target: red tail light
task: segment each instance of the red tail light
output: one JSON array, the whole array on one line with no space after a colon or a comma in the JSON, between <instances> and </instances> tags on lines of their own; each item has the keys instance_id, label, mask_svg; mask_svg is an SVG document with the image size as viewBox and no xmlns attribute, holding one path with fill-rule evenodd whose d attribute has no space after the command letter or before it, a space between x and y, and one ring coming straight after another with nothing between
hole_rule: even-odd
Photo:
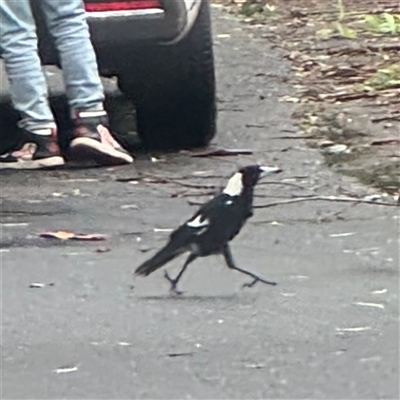
<instances>
[{"instance_id":1,"label":"red tail light","mask_svg":"<svg viewBox=\"0 0 400 400\"><path fill-rule=\"evenodd\" d=\"M140 10L158 8L162 8L160 0L132 0L130 1L118 1L98 2L94 2L86 3L85 6L86 11L91 12L114 11Z\"/></svg>"}]
</instances>

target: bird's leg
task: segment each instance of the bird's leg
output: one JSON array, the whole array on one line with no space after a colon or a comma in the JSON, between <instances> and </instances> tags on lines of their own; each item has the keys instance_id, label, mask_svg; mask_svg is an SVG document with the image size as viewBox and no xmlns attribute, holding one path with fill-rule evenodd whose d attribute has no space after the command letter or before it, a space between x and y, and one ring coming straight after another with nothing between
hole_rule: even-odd
<instances>
[{"instance_id":1,"label":"bird's leg","mask_svg":"<svg viewBox=\"0 0 400 400\"><path fill-rule=\"evenodd\" d=\"M171 286L170 291L171 291L177 294L182 294L182 292L178 291L176 287L179 281L189 264L197 258L197 256L192 253L191 253L186 260L182 268L178 274L174 279L170 277L166 270L164 274L164 275L167 280L171 283Z\"/></svg>"},{"instance_id":2,"label":"bird's leg","mask_svg":"<svg viewBox=\"0 0 400 400\"><path fill-rule=\"evenodd\" d=\"M228 244L226 244L223 249L222 253L226 262L228 267L232 269L236 270L244 274L251 276L253 279L253 281L249 283L243 285L243 287L251 287L255 285L258 281L271 285L275 285L278 283L270 281L269 281L253 272L237 267L232 255L230 248Z\"/></svg>"}]
</instances>

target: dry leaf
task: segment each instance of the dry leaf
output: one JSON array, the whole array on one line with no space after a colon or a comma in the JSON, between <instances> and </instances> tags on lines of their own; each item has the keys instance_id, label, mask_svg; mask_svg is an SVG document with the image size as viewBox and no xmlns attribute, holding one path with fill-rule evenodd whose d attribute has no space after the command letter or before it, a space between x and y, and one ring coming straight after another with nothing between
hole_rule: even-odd
<instances>
[{"instance_id":1,"label":"dry leaf","mask_svg":"<svg viewBox=\"0 0 400 400\"><path fill-rule=\"evenodd\" d=\"M110 248L106 247L100 247L96 249L96 252L99 253L103 253L110 252L111 250Z\"/></svg>"},{"instance_id":2,"label":"dry leaf","mask_svg":"<svg viewBox=\"0 0 400 400\"><path fill-rule=\"evenodd\" d=\"M329 236L333 238L342 237L346 237L351 236L356 234L356 232L343 232L345 233L330 234Z\"/></svg>"},{"instance_id":3,"label":"dry leaf","mask_svg":"<svg viewBox=\"0 0 400 400\"><path fill-rule=\"evenodd\" d=\"M250 364L245 364L245 368L254 369L262 369L266 367L266 364L262 363L248 363Z\"/></svg>"},{"instance_id":4,"label":"dry leaf","mask_svg":"<svg viewBox=\"0 0 400 400\"><path fill-rule=\"evenodd\" d=\"M54 372L58 374L63 373L67 373L74 372L78 370L78 367L76 366L67 366L65 367L61 367L54 370Z\"/></svg>"},{"instance_id":5,"label":"dry leaf","mask_svg":"<svg viewBox=\"0 0 400 400\"><path fill-rule=\"evenodd\" d=\"M371 293L373 294L383 294L387 293L388 290L385 288L383 289L381 289L375 290Z\"/></svg>"},{"instance_id":6,"label":"dry leaf","mask_svg":"<svg viewBox=\"0 0 400 400\"><path fill-rule=\"evenodd\" d=\"M20 227L29 225L29 223L0 223L0 227Z\"/></svg>"},{"instance_id":7,"label":"dry leaf","mask_svg":"<svg viewBox=\"0 0 400 400\"><path fill-rule=\"evenodd\" d=\"M371 144L372 145L377 145L394 144L399 144L400 142L400 138L396 137L391 137L389 138L377 139L372 141Z\"/></svg>"},{"instance_id":8,"label":"dry leaf","mask_svg":"<svg viewBox=\"0 0 400 400\"><path fill-rule=\"evenodd\" d=\"M29 285L29 288L42 288L48 286L54 286L54 283L47 283L49 284L44 283L34 282Z\"/></svg>"},{"instance_id":9,"label":"dry leaf","mask_svg":"<svg viewBox=\"0 0 400 400\"><path fill-rule=\"evenodd\" d=\"M384 309L386 307L382 304L376 303L360 302L354 302L353 304L361 306L365 306L368 307Z\"/></svg>"},{"instance_id":10,"label":"dry leaf","mask_svg":"<svg viewBox=\"0 0 400 400\"><path fill-rule=\"evenodd\" d=\"M50 231L47 231L39 233L39 236L45 238L53 238L63 240L67 240L72 238L73 236L74 238L74 233L67 231L56 231L52 232Z\"/></svg>"},{"instance_id":11,"label":"dry leaf","mask_svg":"<svg viewBox=\"0 0 400 400\"><path fill-rule=\"evenodd\" d=\"M187 356L192 356L193 354L193 352L184 352L180 353L169 353L165 355L172 358L178 357Z\"/></svg>"},{"instance_id":12,"label":"dry leaf","mask_svg":"<svg viewBox=\"0 0 400 400\"><path fill-rule=\"evenodd\" d=\"M59 230L61 231L47 231L39 233L39 236L44 238L64 240L70 240L91 241L97 241L106 240L107 236L103 234L76 234L72 232L68 231L63 231Z\"/></svg>"}]
</instances>

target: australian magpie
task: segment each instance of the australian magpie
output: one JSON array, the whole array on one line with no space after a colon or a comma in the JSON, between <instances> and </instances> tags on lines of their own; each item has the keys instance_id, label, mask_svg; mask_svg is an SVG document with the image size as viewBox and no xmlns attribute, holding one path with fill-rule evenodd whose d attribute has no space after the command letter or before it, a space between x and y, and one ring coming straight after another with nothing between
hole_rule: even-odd
<instances>
[{"instance_id":1,"label":"australian magpie","mask_svg":"<svg viewBox=\"0 0 400 400\"><path fill-rule=\"evenodd\" d=\"M135 274L147 276L183 253L188 252L190 253L177 277L173 279L165 271L165 276L171 284L171 291L178 293L177 285L188 265L197 258L217 254L222 254L228 267L253 277L253 282L243 285L251 287L258 281L272 285L277 283L269 281L253 272L238 267L234 260L228 243L238 234L248 218L253 216L253 194L254 188L261 177L270 174L281 172L281 169L274 167L266 167L258 165L250 165L239 169L229 180L222 192L206 203L187 221L171 233L168 243L151 258L146 261L135 270Z\"/></svg>"}]
</instances>

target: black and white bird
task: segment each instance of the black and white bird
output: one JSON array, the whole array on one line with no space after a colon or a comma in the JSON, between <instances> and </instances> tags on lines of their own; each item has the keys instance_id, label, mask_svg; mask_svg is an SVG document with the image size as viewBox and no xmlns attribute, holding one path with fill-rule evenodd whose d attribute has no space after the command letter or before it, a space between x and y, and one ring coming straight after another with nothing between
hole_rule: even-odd
<instances>
[{"instance_id":1,"label":"black and white bird","mask_svg":"<svg viewBox=\"0 0 400 400\"><path fill-rule=\"evenodd\" d=\"M222 192L206 203L187 221L170 234L168 243L151 258L146 261L135 270L135 274L147 276L182 254L188 252L190 253L177 277L173 279L165 271L165 276L171 284L171 291L178 293L177 285L188 265L197 258L217 254L222 254L228 267L250 276L253 278L253 282L243 285L251 287L258 281L272 285L277 283L269 281L253 272L238 267L234 260L228 243L238 234L248 218L253 216L253 195L254 189L260 178L266 175L278 173L281 169L274 167L266 167L258 165L250 165L239 169L229 180Z\"/></svg>"}]
</instances>

